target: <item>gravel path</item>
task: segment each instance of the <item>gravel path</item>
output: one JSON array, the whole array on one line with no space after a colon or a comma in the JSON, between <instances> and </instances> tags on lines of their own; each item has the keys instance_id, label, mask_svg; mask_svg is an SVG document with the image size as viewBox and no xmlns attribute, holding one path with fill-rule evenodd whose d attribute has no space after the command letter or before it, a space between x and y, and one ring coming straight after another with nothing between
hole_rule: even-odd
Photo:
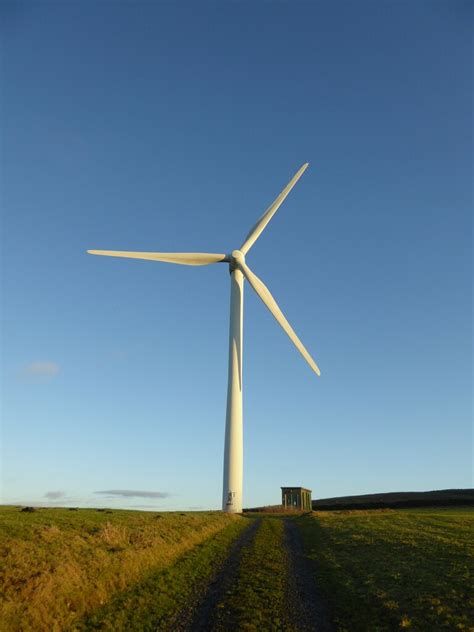
<instances>
[{"instance_id":1,"label":"gravel path","mask_svg":"<svg viewBox=\"0 0 474 632\"><path fill-rule=\"evenodd\" d=\"M285 542L288 552L288 584L287 595L288 619L291 623L291 627L302 632L333 632L334 628L331 624L327 608L318 591L314 580L313 563L304 553L300 534L296 525L291 519L285 519Z\"/></svg>"},{"instance_id":2,"label":"gravel path","mask_svg":"<svg viewBox=\"0 0 474 632\"><path fill-rule=\"evenodd\" d=\"M233 544L223 565L216 569L214 577L210 583L198 586L193 594L167 629L171 632L208 632L216 626L217 620L217 608L223 597L233 584L236 578L240 562L240 554L243 548L251 545L262 519L256 519L251 522L249 526L237 539Z\"/></svg>"}]
</instances>

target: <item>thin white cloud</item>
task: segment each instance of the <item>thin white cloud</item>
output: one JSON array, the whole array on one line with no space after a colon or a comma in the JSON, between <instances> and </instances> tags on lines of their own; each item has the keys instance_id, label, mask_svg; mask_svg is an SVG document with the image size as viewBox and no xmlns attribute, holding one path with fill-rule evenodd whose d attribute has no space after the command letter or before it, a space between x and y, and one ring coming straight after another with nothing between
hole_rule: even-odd
<instances>
[{"instance_id":1,"label":"thin white cloud","mask_svg":"<svg viewBox=\"0 0 474 632\"><path fill-rule=\"evenodd\" d=\"M23 370L23 373L28 376L40 378L49 378L53 377L58 374L60 368L58 364L52 361L34 361L25 366Z\"/></svg>"},{"instance_id":2,"label":"thin white cloud","mask_svg":"<svg viewBox=\"0 0 474 632\"><path fill-rule=\"evenodd\" d=\"M171 495L166 492L158 492L138 490L113 489L109 490L95 491L94 493L106 496L110 498L114 498L118 497L123 498L127 497L150 498L167 498Z\"/></svg>"},{"instance_id":3,"label":"thin white cloud","mask_svg":"<svg viewBox=\"0 0 474 632\"><path fill-rule=\"evenodd\" d=\"M59 491L49 491L44 494L44 497L47 498L51 500L57 500L65 497L65 492L61 491L57 490Z\"/></svg>"}]
</instances>

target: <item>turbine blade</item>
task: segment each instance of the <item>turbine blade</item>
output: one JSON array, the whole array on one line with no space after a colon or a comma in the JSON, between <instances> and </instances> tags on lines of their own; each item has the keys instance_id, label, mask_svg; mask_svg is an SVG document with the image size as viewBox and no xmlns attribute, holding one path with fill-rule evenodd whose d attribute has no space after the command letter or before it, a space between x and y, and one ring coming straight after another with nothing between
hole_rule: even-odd
<instances>
[{"instance_id":1,"label":"turbine blade","mask_svg":"<svg viewBox=\"0 0 474 632\"><path fill-rule=\"evenodd\" d=\"M268 289L265 285L250 269L245 263L238 263L245 277L266 306L286 333L307 362L315 373L320 377L320 370L288 322Z\"/></svg>"},{"instance_id":2,"label":"turbine blade","mask_svg":"<svg viewBox=\"0 0 474 632\"><path fill-rule=\"evenodd\" d=\"M88 254L129 258L142 259L165 262L184 265L198 266L216 263L229 260L226 254L203 253L166 253L144 252L114 251L104 250L88 250Z\"/></svg>"},{"instance_id":3,"label":"turbine blade","mask_svg":"<svg viewBox=\"0 0 474 632\"><path fill-rule=\"evenodd\" d=\"M256 223L249 233L240 249L245 254L248 252L254 243L258 238L272 217L281 205L309 165L309 163L305 163L298 171L287 185Z\"/></svg>"}]
</instances>

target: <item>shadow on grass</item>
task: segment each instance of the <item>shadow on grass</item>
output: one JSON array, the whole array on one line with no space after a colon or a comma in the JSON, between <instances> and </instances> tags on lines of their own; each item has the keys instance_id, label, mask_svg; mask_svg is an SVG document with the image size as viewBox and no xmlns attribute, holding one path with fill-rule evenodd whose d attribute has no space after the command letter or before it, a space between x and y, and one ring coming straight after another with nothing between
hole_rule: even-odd
<instances>
[{"instance_id":1,"label":"shadow on grass","mask_svg":"<svg viewBox=\"0 0 474 632\"><path fill-rule=\"evenodd\" d=\"M326 601L338 632L365 632L369 630L386 631L404 628L417 630L468 629L473 612L474 599L466 581L472 567L468 552L472 544L473 511L458 509L429 512L425 510L401 510L349 511L300 517L295 520L302 537L306 556L312 560L314 576L323 597Z\"/></svg>"}]
</instances>

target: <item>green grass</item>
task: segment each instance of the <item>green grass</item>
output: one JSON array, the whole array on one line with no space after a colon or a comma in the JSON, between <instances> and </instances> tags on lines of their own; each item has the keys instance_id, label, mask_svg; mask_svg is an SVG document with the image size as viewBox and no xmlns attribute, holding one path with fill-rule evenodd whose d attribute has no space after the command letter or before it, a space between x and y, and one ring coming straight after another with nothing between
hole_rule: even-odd
<instances>
[{"instance_id":1,"label":"green grass","mask_svg":"<svg viewBox=\"0 0 474 632\"><path fill-rule=\"evenodd\" d=\"M13 507L0 507L0 631L5 632L32 632L78 630L158 630L168 627L183 605L192 605L196 586L206 586L227 555L232 542L249 523L248 519L216 512L172 513L117 511L106 513L93 510L42 509L33 513L23 513ZM302 533L306 552L314 561L316 582L332 613L338 632L382 632L404 628L415 631L474 630L474 509L437 509L418 509L322 512L292 518ZM217 628L221 630L292 630L287 603L288 554L284 542L284 524L281 516L266 514L251 544L243 548L237 576L218 606Z\"/></svg>"},{"instance_id":2,"label":"green grass","mask_svg":"<svg viewBox=\"0 0 474 632\"><path fill-rule=\"evenodd\" d=\"M208 584L217 568L224 562L231 544L249 524L247 520L234 520L230 524L213 536L195 547L167 569L151 573L142 581L136 584L129 590L119 594L105 606L95 611L79 624L73 627L74 630L98 630L114 632L118 630L134 630L142 632L172 629L174 616L191 600L193 592L196 586Z\"/></svg>"},{"instance_id":3,"label":"green grass","mask_svg":"<svg viewBox=\"0 0 474 632\"><path fill-rule=\"evenodd\" d=\"M73 511L65 509L41 509L33 513L23 513L16 507L0 507L0 629L4 632L37 632L70 629L87 614L106 604L117 594L134 586L154 571L160 571L171 566L180 557L223 529L238 522L247 523L242 518L218 512L174 513L160 513L115 510L109 513L88 509Z\"/></svg>"},{"instance_id":4,"label":"green grass","mask_svg":"<svg viewBox=\"0 0 474 632\"><path fill-rule=\"evenodd\" d=\"M314 511L327 510L364 509L374 509L389 508L396 509L429 507L427 508L444 507L474 506L474 489L461 489L436 490L419 492L395 492L328 498L313 500L312 505Z\"/></svg>"},{"instance_id":5,"label":"green grass","mask_svg":"<svg viewBox=\"0 0 474 632\"><path fill-rule=\"evenodd\" d=\"M287 575L287 556L283 540L284 534L284 525L281 517L264 516L252 545L243 549L239 571L236 583L224 600L220 603L217 630L239 630L246 631L279 630L292 630L285 622L285 595Z\"/></svg>"},{"instance_id":6,"label":"green grass","mask_svg":"<svg viewBox=\"0 0 474 632\"><path fill-rule=\"evenodd\" d=\"M314 559L317 583L331 609L338 632L359 632L391 630L403 628L422 632L444 630L474 630L474 589L473 585L474 565L474 509L431 509L330 512L323 512L299 518L297 522L303 536L307 554Z\"/></svg>"}]
</instances>

